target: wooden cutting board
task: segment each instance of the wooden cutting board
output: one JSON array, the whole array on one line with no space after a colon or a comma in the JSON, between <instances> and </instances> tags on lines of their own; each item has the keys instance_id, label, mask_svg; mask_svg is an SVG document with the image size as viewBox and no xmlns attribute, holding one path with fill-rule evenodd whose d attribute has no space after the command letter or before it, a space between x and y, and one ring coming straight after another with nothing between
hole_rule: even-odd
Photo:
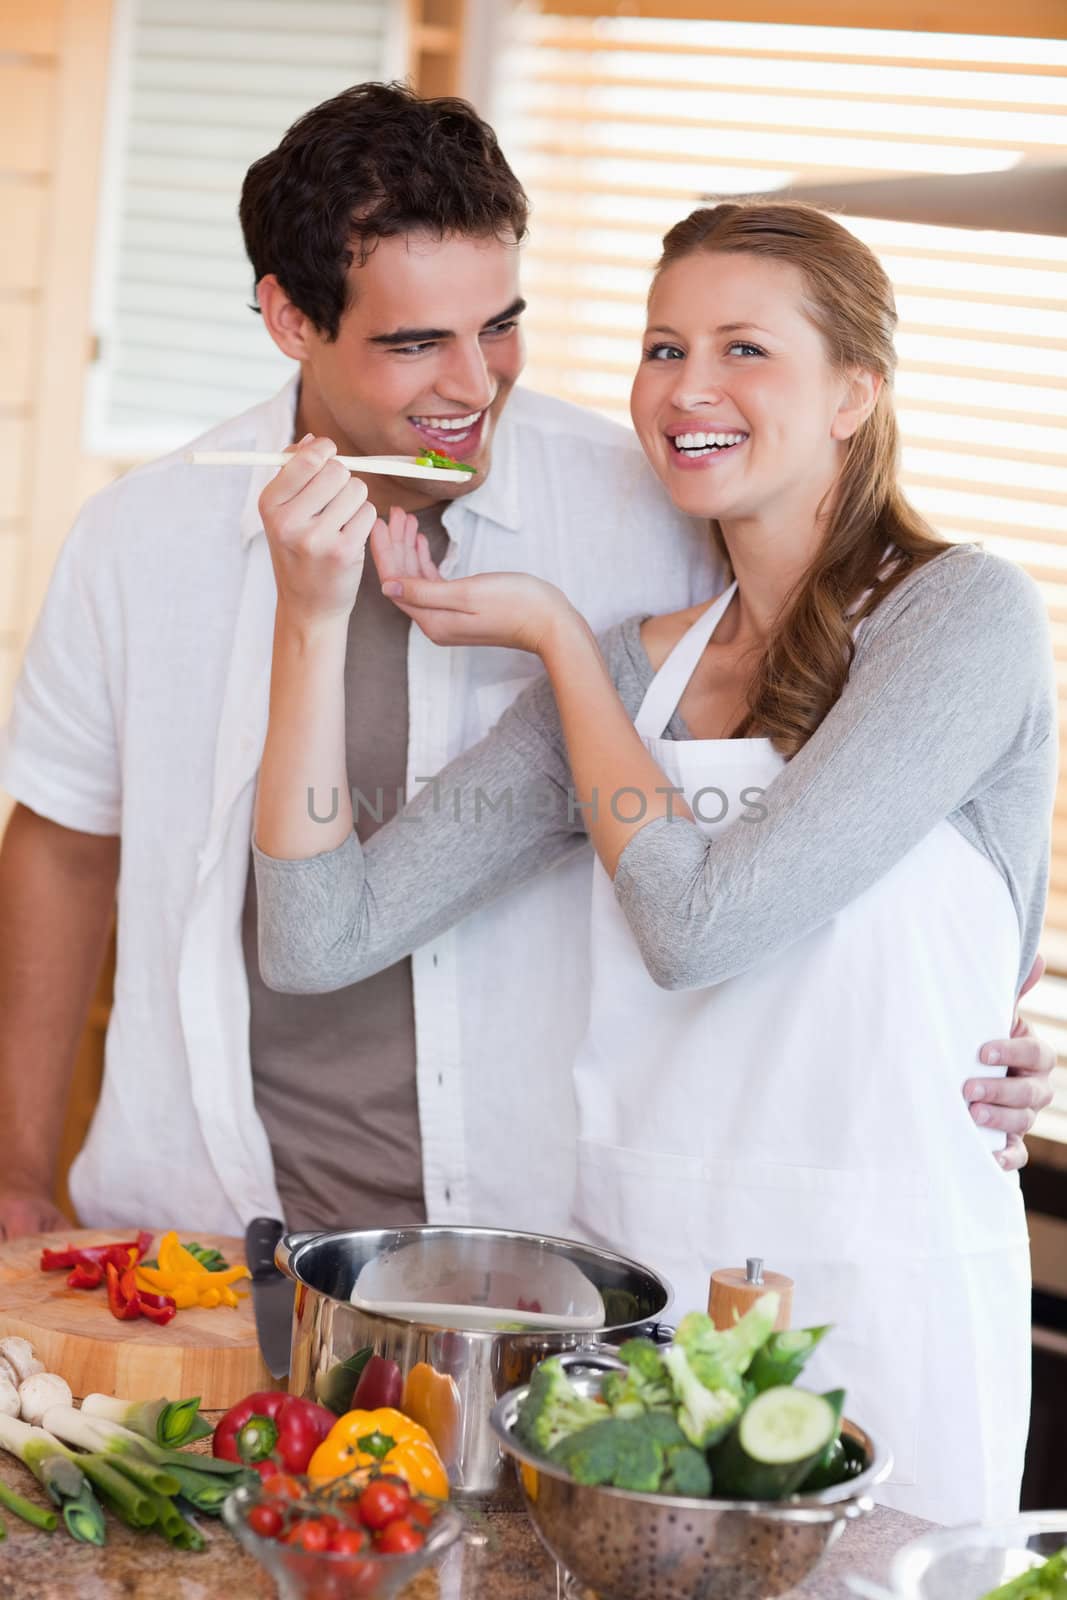
<instances>
[{"instance_id":1,"label":"wooden cutting board","mask_svg":"<svg viewBox=\"0 0 1067 1600\"><path fill-rule=\"evenodd\" d=\"M250 1296L240 1300L238 1308L182 1309L165 1327L143 1318L122 1322L110 1314L105 1286L90 1291L67 1288L65 1272L40 1270L40 1250L103 1244L134 1235L77 1229L65 1234L40 1234L0 1243L0 1337L16 1335L29 1339L46 1368L65 1378L77 1400L95 1392L136 1400L166 1397L174 1400L199 1394L203 1410L225 1410L252 1391L283 1387L270 1377L259 1351ZM244 1262L243 1244L240 1240L205 1234L179 1233L183 1243L196 1239L207 1247L218 1248L231 1266ZM148 1255L153 1256L160 1239L158 1234ZM246 1279L235 1286L240 1290L250 1287Z\"/></svg>"}]
</instances>

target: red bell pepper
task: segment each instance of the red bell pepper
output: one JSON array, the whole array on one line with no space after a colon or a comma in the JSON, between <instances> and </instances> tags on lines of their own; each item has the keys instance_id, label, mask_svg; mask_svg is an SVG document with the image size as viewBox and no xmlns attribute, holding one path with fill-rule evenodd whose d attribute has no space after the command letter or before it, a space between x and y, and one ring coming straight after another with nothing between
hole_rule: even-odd
<instances>
[{"instance_id":1,"label":"red bell pepper","mask_svg":"<svg viewBox=\"0 0 1067 1600\"><path fill-rule=\"evenodd\" d=\"M349 1409L374 1410L386 1407L400 1409L404 1385L403 1375L398 1364L393 1360L372 1354L364 1366L354 1390Z\"/></svg>"},{"instance_id":2,"label":"red bell pepper","mask_svg":"<svg viewBox=\"0 0 1067 1600\"><path fill-rule=\"evenodd\" d=\"M216 1427L212 1451L217 1458L249 1465L264 1478L281 1471L292 1474L304 1474L312 1455L337 1421L337 1417L323 1406L277 1391L253 1393L230 1409Z\"/></svg>"}]
</instances>

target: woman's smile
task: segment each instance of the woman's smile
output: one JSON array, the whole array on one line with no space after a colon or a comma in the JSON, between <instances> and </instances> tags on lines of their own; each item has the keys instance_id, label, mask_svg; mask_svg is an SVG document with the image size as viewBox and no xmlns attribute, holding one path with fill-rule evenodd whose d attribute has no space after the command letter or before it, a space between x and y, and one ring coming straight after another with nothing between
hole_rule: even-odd
<instances>
[{"instance_id":1,"label":"woman's smile","mask_svg":"<svg viewBox=\"0 0 1067 1600\"><path fill-rule=\"evenodd\" d=\"M746 443L749 436L747 432L735 430L712 430L696 427L691 421L668 428L665 435L669 448L669 459L673 467L683 471L704 470L721 467L727 458L736 455Z\"/></svg>"}]
</instances>

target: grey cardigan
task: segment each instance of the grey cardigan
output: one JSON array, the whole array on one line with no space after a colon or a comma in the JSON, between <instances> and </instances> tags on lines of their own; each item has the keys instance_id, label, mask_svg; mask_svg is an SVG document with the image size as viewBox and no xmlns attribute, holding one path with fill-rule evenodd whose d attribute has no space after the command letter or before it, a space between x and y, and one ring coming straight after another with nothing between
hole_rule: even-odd
<instances>
[{"instance_id":1,"label":"grey cardigan","mask_svg":"<svg viewBox=\"0 0 1067 1600\"><path fill-rule=\"evenodd\" d=\"M817 730L764 793L762 821L739 820L712 839L679 817L652 821L631 839L619 862L614 889L654 980L668 989L715 984L781 951L822 924L884 874L936 824L946 818L1002 873L1013 898L1021 933L1020 982L1037 952L1047 890L1049 833L1056 778L1057 722L1053 665L1044 605L1036 586L1020 568L970 545L957 545L907 578L861 628L846 689ZM339 847L304 860L278 860L255 848L261 970L269 986L287 992L321 992L348 986L390 965L486 903L587 845L582 811L575 800L556 703L546 677L523 692L486 737L451 764L362 849L354 832ZM635 715L653 675L634 617L603 634L600 643L613 680L630 714ZM665 736L690 737L676 713Z\"/></svg>"}]
</instances>

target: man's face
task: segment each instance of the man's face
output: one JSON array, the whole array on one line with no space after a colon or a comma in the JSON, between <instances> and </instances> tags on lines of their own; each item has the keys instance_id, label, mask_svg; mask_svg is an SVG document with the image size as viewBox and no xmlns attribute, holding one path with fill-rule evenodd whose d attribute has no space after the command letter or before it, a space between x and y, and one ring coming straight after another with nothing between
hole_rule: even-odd
<instances>
[{"instance_id":1,"label":"man's face","mask_svg":"<svg viewBox=\"0 0 1067 1600\"><path fill-rule=\"evenodd\" d=\"M349 268L350 304L342 318L338 338L331 343L305 323L306 356L303 360L297 437L308 430L334 438L340 453L363 455L418 455L430 447L479 469L469 484L431 484L392 478L374 484L376 502L414 509L463 494L479 484L489 470L494 427L525 361L518 319L525 306L518 293L518 245L491 237L450 236L443 239L420 233L379 240L365 264Z\"/></svg>"}]
</instances>

